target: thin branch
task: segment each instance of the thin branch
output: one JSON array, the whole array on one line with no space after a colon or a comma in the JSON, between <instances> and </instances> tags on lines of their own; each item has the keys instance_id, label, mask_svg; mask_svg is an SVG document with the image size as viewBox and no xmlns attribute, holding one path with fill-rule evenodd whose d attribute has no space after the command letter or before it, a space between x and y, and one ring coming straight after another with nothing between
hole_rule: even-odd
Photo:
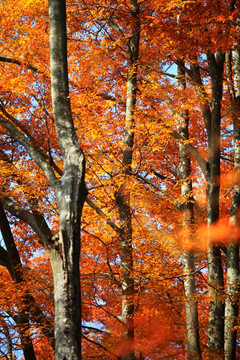
<instances>
[{"instance_id":1,"label":"thin branch","mask_svg":"<svg viewBox=\"0 0 240 360\"><path fill-rule=\"evenodd\" d=\"M116 23L113 19L111 15L107 22L110 27L115 31L119 33L121 36L125 37L125 36L121 29Z\"/></svg>"},{"instance_id":2,"label":"thin branch","mask_svg":"<svg viewBox=\"0 0 240 360\"><path fill-rule=\"evenodd\" d=\"M92 306L98 308L99 308L112 317L116 320L122 325L124 326L125 325L117 316L113 314L109 311L103 307L103 306L96 302L96 304L83 302L83 304L88 304L86 305Z\"/></svg>"},{"instance_id":3,"label":"thin branch","mask_svg":"<svg viewBox=\"0 0 240 360\"><path fill-rule=\"evenodd\" d=\"M62 175L62 171L54 162L52 158L47 155L37 147L37 142L25 126L20 123L17 119L7 112L7 111L1 103L0 104L0 109L6 118L10 120L10 122L11 122L25 134L26 134L29 139L34 145L33 145L42 157L46 160L48 160L53 169L61 176Z\"/></svg>"},{"instance_id":4,"label":"thin branch","mask_svg":"<svg viewBox=\"0 0 240 360\"><path fill-rule=\"evenodd\" d=\"M27 137L18 130L17 126L12 123L4 117L0 115L0 123L9 133L15 141L16 141L24 147L31 157L40 167L44 172L49 182L52 186L56 193L61 191L59 182L55 175L53 170L51 166L46 160L42 154L30 143Z\"/></svg>"},{"instance_id":5,"label":"thin branch","mask_svg":"<svg viewBox=\"0 0 240 360\"><path fill-rule=\"evenodd\" d=\"M185 148L187 149L198 163L205 177L207 176L207 162L197 149L191 144L187 143L184 143ZM184 142L187 140L181 136L178 132L174 130L172 133L172 136L177 140L179 140Z\"/></svg>"},{"instance_id":6,"label":"thin branch","mask_svg":"<svg viewBox=\"0 0 240 360\"><path fill-rule=\"evenodd\" d=\"M52 235L51 231L46 222L44 218L41 214L31 213L30 211L26 210L17 204L12 200L5 196L1 198L1 199L4 209L5 209L18 218L28 224L39 237L39 242L45 247Z\"/></svg>"},{"instance_id":7,"label":"thin branch","mask_svg":"<svg viewBox=\"0 0 240 360\"><path fill-rule=\"evenodd\" d=\"M116 97L106 93L99 93L96 95L104 99L105 100L107 100L118 103L119 104L124 106L125 107L126 107L126 103L122 100L118 98L116 98Z\"/></svg>"},{"instance_id":8,"label":"thin branch","mask_svg":"<svg viewBox=\"0 0 240 360\"><path fill-rule=\"evenodd\" d=\"M223 195L218 199L221 200L224 198L233 190L234 186L232 187Z\"/></svg>"},{"instance_id":9,"label":"thin branch","mask_svg":"<svg viewBox=\"0 0 240 360\"><path fill-rule=\"evenodd\" d=\"M222 155L221 154L220 159L227 161L232 165L234 164L234 159L232 159L228 157Z\"/></svg>"},{"instance_id":10,"label":"thin branch","mask_svg":"<svg viewBox=\"0 0 240 360\"><path fill-rule=\"evenodd\" d=\"M106 334L106 332L109 336L110 334L110 333L104 330L102 330L98 328L92 327L93 326L82 325L82 328L91 330L95 332L98 332Z\"/></svg>"},{"instance_id":11,"label":"thin branch","mask_svg":"<svg viewBox=\"0 0 240 360\"><path fill-rule=\"evenodd\" d=\"M117 359L119 360L122 358L118 356L113 353L105 347L99 343L93 340L88 338L88 337L83 334L82 333L82 337L89 342L99 347L108 353L113 356Z\"/></svg>"},{"instance_id":12,"label":"thin branch","mask_svg":"<svg viewBox=\"0 0 240 360\"><path fill-rule=\"evenodd\" d=\"M88 198L87 197L86 202L87 204L96 211L98 215L100 215L105 221L106 219L106 223L112 227L117 233L121 233L121 229L104 213L101 209Z\"/></svg>"},{"instance_id":13,"label":"thin branch","mask_svg":"<svg viewBox=\"0 0 240 360\"><path fill-rule=\"evenodd\" d=\"M33 72L37 72L39 69L36 67L28 63L27 64L21 61L10 57L4 56L0 56L0 62L11 63L16 64L18 65L27 67L29 69L35 71Z\"/></svg>"},{"instance_id":14,"label":"thin branch","mask_svg":"<svg viewBox=\"0 0 240 360\"><path fill-rule=\"evenodd\" d=\"M172 78L177 80L177 79L181 78L180 76L170 73L167 72L159 69L153 68L152 66L148 65L147 65L143 67L143 69L150 70L154 71L155 72L159 73L163 75L165 75Z\"/></svg>"}]
</instances>

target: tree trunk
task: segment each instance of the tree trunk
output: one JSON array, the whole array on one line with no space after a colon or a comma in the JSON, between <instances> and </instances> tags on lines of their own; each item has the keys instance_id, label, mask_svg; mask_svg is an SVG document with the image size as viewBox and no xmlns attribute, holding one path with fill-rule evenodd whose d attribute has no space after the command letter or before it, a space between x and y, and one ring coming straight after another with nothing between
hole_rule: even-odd
<instances>
[{"instance_id":1,"label":"tree trunk","mask_svg":"<svg viewBox=\"0 0 240 360\"><path fill-rule=\"evenodd\" d=\"M189 74L195 83L196 91L199 96L199 104L202 112L208 138L208 145L209 155L205 170L205 174L207 185L206 191L207 205L207 225L209 230L208 241L209 239L208 252L208 271L209 293L209 315L208 342L209 356L223 357L224 347L224 322L223 273L220 247L212 242L210 231L210 227L219 220L219 201L220 179L220 134L221 112L221 104L223 88L223 72L225 56L219 49L214 56L210 51L207 54L207 58L212 88L211 106L209 105L208 96L204 88L201 77L199 66L195 64L192 65Z\"/></svg>"},{"instance_id":2,"label":"tree trunk","mask_svg":"<svg viewBox=\"0 0 240 360\"><path fill-rule=\"evenodd\" d=\"M225 319L225 345L224 343L225 360L236 360L236 346L237 332L236 328L237 324L238 312L239 284L239 236L237 236L238 231L233 230L233 236L229 240L227 251L227 275L226 294ZM240 188L238 178L239 180L240 162L240 122L239 118L240 112L240 52L239 49L232 51L232 63L230 53L227 58L227 71L226 71L228 79L230 98L232 106L232 113L234 128L234 146L235 150L234 155L234 165L235 175L233 193L230 214L230 224L233 228L238 229L240 225L239 211L240 203ZM233 72L232 70L232 66L233 65Z\"/></svg>"},{"instance_id":3,"label":"tree trunk","mask_svg":"<svg viewBox=\"0 0 240 360\"><path fill-rule=\"evenodd\" d=\"M194 268L194 256L191 251L185 250L182 256L182 263L185 276L183 277L185 300L186 324L187 333L186 352L186 360L201 359L201 355L199 335L198 313L196 296ZM183 229L187 236L191 237L194 218L192 195L191 166L189 153L183 143L181 141L179 144L180 162L178 170L178 177L181 182L181 195L183 199L183 203L181 207L182 215L182 221ZM178 132L185 141L189 139L188 125L189 121L189 115L187 110L184 110L181 115L178 125ZM179 84L179 88L183 93L186 87L184 66L178 68L178 74L180 77Z\"/></svg>"},{"instance_id":4,"label":"tree trunk","mask_svg":"<svg viewBox=\"0 0 240 360\"><path fill-rule=\"evenodd\" d=\"M58 203L60 218L59 230L52 238L52 246L49 247L48 252L53 270L54 284L55 322L55 360L81 360L81 304L80 281L79 263L80 251L80 223L82 208L87 194L84 181L85 171L85 159L75 132L70 104L69 95L67 60L66 10L65 0L49 0L49 6L50 38L50 56L51 86L54 120L58 141L62 152L64 167L63 174L58 185L54 188Z\"/></svg>"},{"instance_id":5,"label":"tree trunk","mask_svg":"<svg viewBox=\"0 0 240 360\"><path fill-rule=\"evenodd\" d=\"M139 7L137 0L130 0L132 23L132 32L128 44L129 64L127 84L126 115L124 145L122 166L123 182L116 194L116 203L118 207L120 222L121 233L119 238L121 265L122 289L122 321L123 325L122 332L122 351L121 360L135 360L134 347L134 281L133 266L132 243L132 217L130 205L130 197L129 182L131 174L132 159L134 136L133 128L134 116L134 110L136 102L137 88L137 65L139 49L140 30Z\"/></svg>"},{"instance_id":6,"label":"tree trunk","mask_svg":"<svg viewBox=\"0 0 240 360\"><path fill-rule=\"evenodd\" d=\"M209 159L207 169L207 224L209 228L219 219L219 200L220 178L220 133L221 111L222 90L223 74L224 56L219 50L215 57L211 52L207 54L208 63L209 67L212 86L211 113L211 121L208 133ZM210 354L216 356L223 357L224 339L224 310L223 287L223 273L220 247L211 242L211 237L209 234L208 265L209 297L209 318L208 341L208 346Z\"/></svg>"},{"instance_id":7,"label":"tree trunk","mask_svg":"<svg viewBox=\"0 0 240 360\"><path fill-rule=\"evenodd\" d=\"M69 241L69 237L63 238L63 231L60 231L53 236L55 248L49 251L49 256L52 266L54 281L54 295L55 315L54 320L55 324L54 328L55 338L55 360L77 360L81 359L81 305L80 288L79 265L79 248L76 252L76 245L70 250L70 254L64 248L64 242ZM71 239L72 241L76 241L76 239Z\"/></svg>"}]
</instances>

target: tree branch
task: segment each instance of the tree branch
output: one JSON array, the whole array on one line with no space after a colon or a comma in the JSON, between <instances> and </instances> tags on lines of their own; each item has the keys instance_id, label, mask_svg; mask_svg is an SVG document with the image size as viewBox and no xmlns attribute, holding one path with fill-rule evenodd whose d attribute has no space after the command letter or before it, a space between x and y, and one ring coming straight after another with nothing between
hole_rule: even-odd
<instances>
[{"instance_id":1,"label":"tree branch","mask_svg":"<svg viewBox=\"0 0 240 360\"><path fill-rule=\"evenodd\" d=\"M117 359L119 360L122 358L118 356L113 353L105 347L99 343L93 340L88 338L88 337L83 334L82 333L82 337L89 342L99 347L108 353L113 356Z\"/></svg>"},{"instance_id":2,"label":"tree branch","mask_svg":"<svg viewBox=\"0 0 240 360\"><path fill-rule=\"evenodd\" d=\"M24 209L18 205L12 200L6 196L1 198L1 202L2 202L4 208L8 211L14 216L15 216L29 225L38 236L39 237L39 241L45 248L49 242L50 238L51 240L52 235L51 231L42 215L36 213L34 214L29 211Z\"/></svg>"},{"instance_id":3,"label":"tree branch","mask_svg":"<svg viewBox=\"0 0 240 360\"><path fill-rule=\"evenodd\" d=\"M27 67L29 69L35 71L33 72L37 72L38 70L38 68L28 63L29 64L25 64L25 63L21 61L10 57L4 56L0 56L0 62L11 63L16 64L21 66L23 65Z\"/></svg>"},{"instance_id":4,"label":"tree branch","mask_svg":"<svg viewBox=\"0 0 240 360\"><path fill-rule=\"evenodd\" d=\"M11 121L9 122L11 122L25 134L26 134L29 139L32 143L32 145L46 161L47 159L51 165L51 166L60 176L62 175L62 171L54 162L52 158L51 156L51 158L38 148L37 150L37 142L25 126L20 123L17 119L7 112L7 111L1 103L0 104L0 109L5 117Z\"/></svg>"},{"instance_id":5,"label":"tree branch","mask_svg":"<svg viewBox=\"0 0 240 360\"><path fill-rule=\"evenodd\" d=\"M126 106L126 102L118 98L116 98L116 97L106 93L98 93L97 96L101 97L105 100L107 100L118 103L119 104L124 106L125 108Z\"/></svg>"},{"instance_id":6,"label":"tree branch","mask_svg":"<svg viewBox=\"0 0 240 360\"><path fill-rule=\"evenodd\" d=\"M0 265L7 268L7 269L11 275L12 277L12 270L9 257L7 252L1 245L0 247Z\"/></svg>"},{"instance_id":7,"label":"tree branch","mask_svg":"<svg viewBox=\"0 0 240 360\"><path fill-rule=\"evenodd\" d=\"M56 193L59 192L60 194L60 185L58 179L57 179L51 166L45 159L43 155L31 144L25 135L20 132L16 126L4 117L0 115L0 123L9 133L15 141L16 141L23 146L31 157L40 167L44 172L47 179L52 186Z\"/></svg>"},{"instance_id":8,"label":"tree branch","mask_svg":"<svg viewBox=\"0 0 240 360\"><path fill-rule=\"evenodd\" d=\"M98 215L100 215L105 221L106 219L106 223L112 227L117 233L121 233L121 230L108 216L96 205L88 198L87 197L86 201L88 205L96 211Z\"/></svg>"},{"instance_id":9,"label":"tree branch","mask_svg":"<svg viewBox=\"0 0 240 360\"><path fill-rule=\"evenodd\" d=\"M197 149L191 144L188 143L184 143L185 148L189 151L194 158L198 163L205 177L206 177L207 173L207 162ZM178 132L174 130L172 133L172 136L177 140L183 141L185 142L187 140L181 136Z\"/></svg>"}]
</instances>

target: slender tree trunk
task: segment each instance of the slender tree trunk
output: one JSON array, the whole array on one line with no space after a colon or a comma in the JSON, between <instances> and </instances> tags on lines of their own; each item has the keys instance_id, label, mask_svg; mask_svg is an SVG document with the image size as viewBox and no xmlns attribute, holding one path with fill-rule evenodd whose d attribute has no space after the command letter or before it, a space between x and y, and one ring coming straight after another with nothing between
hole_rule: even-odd
<instances>
[{"instance_id":1,"label":"slender tree trunk","mask_svg":"<svg viewBox=\"0 0 240 360\"><path fill-rule=\"evenodd\" d=\"M203 116L208 137L208 143L209 157L206 166L205 174L207 185L206 193L207 203L207 224L210 231L211 225L219 220L219 201L220 179L220 134L221 112L221 104L223 88L223 72L225 56L219 49L214 56L210 51L207 55L208 65L212 87L212 91L211 106L209 105L208 96L204 88L201 77L199 66L195 64L192 65L190 75L196 86L196 91L199 96L199 103ZM223 358L224 348L224 318L223 275L222 262L220 248L212 242L211 235L209 230L208 262L209 299L209 315L208 342L209 356L213 356L216 358Z\"/></svg>"},{"instance_id":2,"label":"slender tree trunk","mask_svg":"<svg viewBox=\"0 0 240 360\"><path fill-rule=\"evenodd\" d=\"M184 285L185 300L186 322L187 335L186 350L186 360L201 359L201 355L199 335L199 329L195 282L195 277L194 273L195 269L194 264L194 256L191 251L185 250L182 256L182 263L185 276L183 277ZM183 228L187 235L191 237L192 235L192 227L194 219L192 195L191 167L190 158L185 146L180 142L179 144L180 160L178 171L178 177L181 182L181 194L183 198L183 203L181 208L182 214L182 222ZM178 132L184 140L188 140L189 138L188 126L189 120L189 115L187 110L184 110L181 115L178 125ZM186 87L185 76L185 72L182 67L178 67L178 75L180 76L179 85L180 89L183 93Z\"/></svg>"},{"instance_id":3,"label":"slender tree trunk","mask_svg":"<svg viewBox=\"0 0 240 360\"><path fill-rule=\"evenodd\" d=\"M121 265L122 289L122 321L123 325L122 334L122 360L135 360L134 347L134 283L132 245L132 217L130 205L130 197L129 182L131 175L132 158L134 137L133 127L134 119L134 110L136 102L137 88L137 65L139 49L140 30L139 9L139 4L137 0L130 0L132 23L132 33L128 43L129 64L127 86L126 114L124 143L122 167L123 181L116 195L116 203L118 207L121 231L119 238Z\"/></svg>"},{"instance_id":4,"label":"slender tree trunk","mask_svg":"<svg viewBox=\"0 0 240 360\"><path fill-rule=\"evenodd\" d=\"M237 332L236 328L238 315L239 281L239 241L238 230L237 232L233 230L233 236L229 240L227 251L227 281L226 294L225 319L225 342L224 346L225 356L225 360L236 360L236 346ZM240 203L240 188L238 178L239 180L240 164L240 117L239 119L240 111L240 51L238 49L232 51L232 64L231 63L231 56L229 53L227 59L227 71L226 71L228 78L230 98L232 105L234 132L234 145L235 149L234 156L234 164L235 176L230 216L230 226L238 229L240 225L239 211ZM233 64L233 72L232 70L232 66Z\"/></svg>"},{"instance_id":5,"label":"slender tree trunk","mask_svg":"<svg viewBox=\"0 0 240 360\"><path fill-rule=\"evenodd\" d=\"M216 56L210 53L207 55L212 85L211 116L211 121L208 134L209 158L207 169L207 223L210 228L219 218L219 200L220 178L220 128L223 73L224 56L219 50ZM208 265L209 297L209 318L208 341L208 347L211 355L223 357L224 339L224 323L223 274L221 255L220 248L211 241L211 238L209 234Z\"/></svg>"}]
</instances>

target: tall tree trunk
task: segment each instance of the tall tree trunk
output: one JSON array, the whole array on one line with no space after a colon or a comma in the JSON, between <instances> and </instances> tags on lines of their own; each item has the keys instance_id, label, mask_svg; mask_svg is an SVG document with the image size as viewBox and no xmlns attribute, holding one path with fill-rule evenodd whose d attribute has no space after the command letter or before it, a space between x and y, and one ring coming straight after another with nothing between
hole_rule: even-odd
<instances>
[{"instance_id":1,"label":"tall tree trunk","mask_svg":"<svg viewBox=\"0 0 240 360\"><path fill-rule=\"evenodd\" d=\"M236 360L236 346L237 332L236 327L237 323L238 311L239 283L239 238L236 231L233 231L234 235L229 240L227 251L227 277L226 294L225 319L225 342L224 346L225 356L225 360ZM240 188L238 178L239 180L240 164L240 83L240 49L235 49L227 57L227 74L229 86L229 91L232 108L232 113L234 128L234 146L235 150L234 155L234 167L235 175L231 208L230 213L230 225L237 229L240 225L239 211L240 205Z\"/></svg>"},{"instance_id":2,"label":"tall tree trunk","mask_svg":"<svg viewBox=\"0 0 240 360\"><path fill-rule=\"evenodd\" d=\"M225 56L219 49L214 55L209 51L207 54L207 58L212 88L211 106L209 105L208 96L204 88L201 77L199 66L195 64L191 65L191 70L188 74L195 83L196 91L199 96L199 104L202 112L208 138L208 145L209 155L205 170L204 169L207 185L206 191L207 205L207 225L209 230L208 262L209 301L209 315L208 342L209 356L223 357L224 347L224 322L223 271L220 247L212 242L210 229L212 224L216 223L219 219L219 201L220 179L220 134L221 112L221 104L223 88L223 72Z\"/></svg>"},{"instance_id":3,"label":"tall tree trunk","mask_svg":"<svg viewBox=\"0 0 240 360\"><path fill-rule=\"evenodd\" d=\"M128 72L127 87L126 110L125 132L122 167L123 182L117 192L116 197L116 203L118 207L121 231L119 238L121 265L122 289L122 321L123 325L122 334L122 360L135 360L134 347L134 281L133 266L132 243L132 217L130 205L130 197L129 182L131 175L132 159L134 136L133 128L134 118L134 109L136 104L137 88L137 73L140 33L139 4L137 0L130 0L132 23L132 32L128 42L129 67Z\"/></svg>"},{"instance_id":4,"label":"tall tree trunk","mask_svg":"<svg viewBox=\"0 0 240 360\"><path fill-rule=\"evenodd\" d=\"M219 219L219 200L220 178L220 133L221 109L224 56L219 50L215 56L211 53L207 54L208 63L212 85L211 114L211 122L209 125L208 133L209 159L207 169L207 224L209 228ZM208 264L209 298L209 318L208 341L209 353L215 356L223 356L224 340L224 318L223 279L223 273L220 247L211 242L211 237L209 234Z\"/></svg>"},{"instance_id":5,"label":"tall tree trunk","mask_svg":"<svg viewBox=\"0 0 240 360\"><path fill-rule=\"evenodd\" d=\"M75 132L72 115L69 97L69 91L67 61L66 11L66 7L65 0L49 0L50 44L50 56L51 86L54 120L58 141L62 152L64 167L63 174L55 190L59 208L60 219L59 230L52 238L52 246L49 247L48 251L53 271L54 283L55 325L55 360L77 360L81 359L81 303L80 280L79 264L80 250L80 221L83 204L87 194L84 181L85 171L85 159Z\"/></svg>"},{"instance_id":6,"label":"tall tree trunk","mask_svg":"<svg viewBox=\"0 0 240 360\"><path fill-rule=\"evenodd\" d=\"M195 269L194 264L194 256L191 251L185 250L182 256L182 263L185 276L183 277L185 300L186 324L187 333L186 352L186 360L201 359L201 355L199 335L199 329L195 282L195 277L194 273ZM192 195L191 166L189 153L183 143L181 141L179 144L180 162L178 170L178 177L181 182L181 194L183 198L183 203L181 207L182 215L182 222L183 228L187 235L191 237L192 235L192 228L194 217ZM187 110L183 110L178 125L178 132L185 141L189 139L188 125L189 123L189 114ZM186 88L185 75L184 66L178 67L178 74L180 77L179 84L179 88L183 93Z\"/></svg>"}]
</instances>

